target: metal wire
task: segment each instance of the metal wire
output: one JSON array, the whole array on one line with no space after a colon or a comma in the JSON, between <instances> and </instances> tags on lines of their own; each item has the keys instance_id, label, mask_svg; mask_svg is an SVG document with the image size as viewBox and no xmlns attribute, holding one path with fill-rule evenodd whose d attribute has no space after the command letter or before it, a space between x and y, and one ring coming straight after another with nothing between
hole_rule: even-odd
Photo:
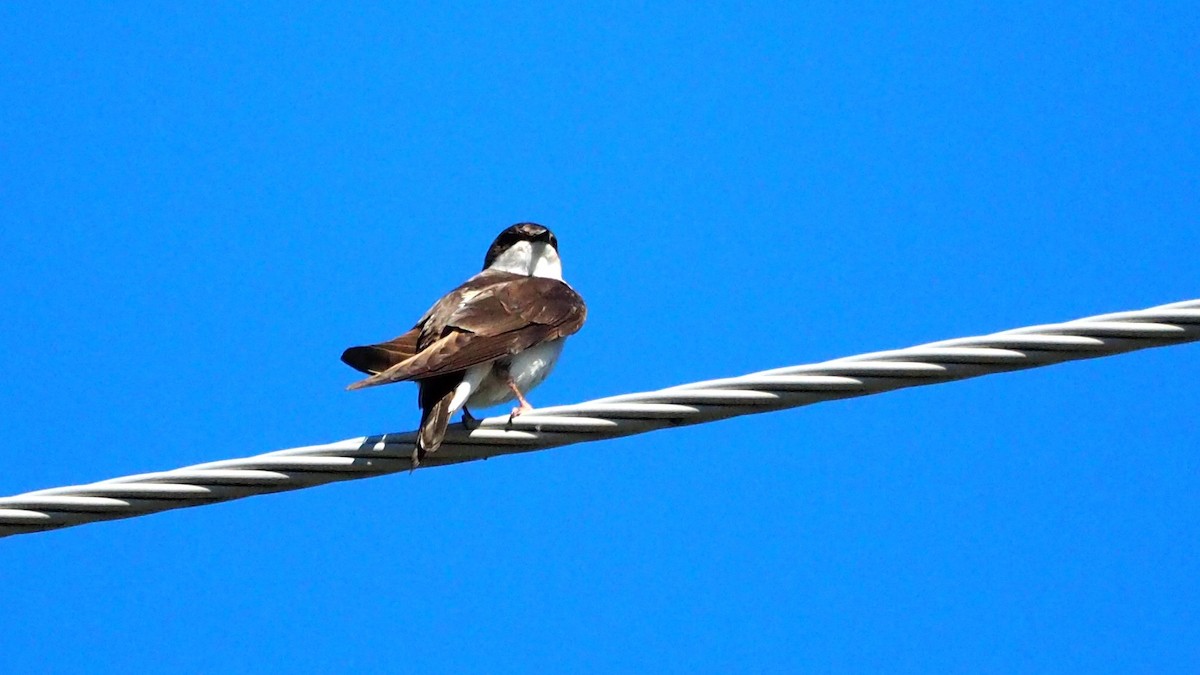
<instances>
[{"instance_id":1,"label":"metal wire","mask_svg":"<svg viewBox=\"0 0 1200 675\"><path fill-rule=\"evenodd\" d=\"M1061 323L1014 329L985 336L953 339L903 349L851 356L815 364L786 367L735 377L686 384L649 392L619 395L579 404L536 409L510 421L507 416L488 417L473 431L454 424L438 452L427 456L420 469L609 438L905 388L1200 340L1200 300L1191 300L1141 310L1102 315ZM34 532L217 502L408 470L415 432L353 438L329 444L293 448L240 459L223 460L167 471L121 477L89 484L45 489L0 499L0 536Z\"/></svg>"}]
</instances>

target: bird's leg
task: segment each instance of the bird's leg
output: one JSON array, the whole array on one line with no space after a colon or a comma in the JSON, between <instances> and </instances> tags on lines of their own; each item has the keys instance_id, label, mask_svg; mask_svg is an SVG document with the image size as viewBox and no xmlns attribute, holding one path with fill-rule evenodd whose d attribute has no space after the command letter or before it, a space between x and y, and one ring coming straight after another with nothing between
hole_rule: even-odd
<instances>
[{"instance_id":1,"label":"bird's leg","mask_svg":"<svg viewBox=\"0 0 1200 675\"><path fill-rule=\"evenodd\" d=\"M462 414L461 423L469 432L479 427L481 423L479 419L475 418L470 412L468 408L464 405L462 409Z\"/></svg>"},{"instance_id":2,"label":"bird's leg","mask_svg":"<svg viewBox=\"0 0 1200 675\"><path fill-rule=\"evenodd\" d=\"M526 400L524 396L515 383L510 375L506 379L506 384L514 394L520 403L518 407L513 409L510 414L509 421L510 425L514 418L526 412L533 410L533 406Z\"/></svg>"}]
</instances>

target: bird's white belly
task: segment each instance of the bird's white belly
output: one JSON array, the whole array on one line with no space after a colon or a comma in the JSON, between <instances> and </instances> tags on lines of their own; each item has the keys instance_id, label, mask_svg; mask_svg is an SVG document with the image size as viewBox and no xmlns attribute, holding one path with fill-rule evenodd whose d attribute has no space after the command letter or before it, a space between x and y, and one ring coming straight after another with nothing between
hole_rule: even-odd
<instances>
[{"instance_id":1,"label":"bird's white belly","mask_svg":"<svg viewBox=\"0 0 1200 675\"><path fill-rule=\"evenodd\" d=\"M517 387L524 395L543 382L552 370L561 352L565 342L564 338L535 345L509 358L507 370ZM507 384L501 362L495 362L479 384L478 388L473 390L466 402L471 408L486 408L514 400L515 396Z\"/></svg>"}]
</instances>

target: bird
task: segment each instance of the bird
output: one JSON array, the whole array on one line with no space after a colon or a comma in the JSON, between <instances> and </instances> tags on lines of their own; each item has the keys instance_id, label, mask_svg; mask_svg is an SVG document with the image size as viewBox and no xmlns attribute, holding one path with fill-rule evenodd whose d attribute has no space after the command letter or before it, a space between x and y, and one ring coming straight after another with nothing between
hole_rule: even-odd
<instances>
[{"instance_id":1,"label":"bird","mask_svg":"<svg viewBox=\"0 0 1200 675\"><path fill-rule=\"evenodd\" d=\"M384 343L350 347L340 357L344 363L370 376L347 386L352 390L405 381L417 381L421 418L412 457L413 469L442 444L452 416L462 409L464 427L475 421L467 407L485 408L516 400L520 404L510 412L510 420L533 409L525 395L545 380L561 354L566 338L578 332L586 320L587 308L581 296L563 279L557 239L547 227L529 221L510 225L497 236L487 250L482 270L439 299L406 333Z\"/></svg>"}]
</instances>

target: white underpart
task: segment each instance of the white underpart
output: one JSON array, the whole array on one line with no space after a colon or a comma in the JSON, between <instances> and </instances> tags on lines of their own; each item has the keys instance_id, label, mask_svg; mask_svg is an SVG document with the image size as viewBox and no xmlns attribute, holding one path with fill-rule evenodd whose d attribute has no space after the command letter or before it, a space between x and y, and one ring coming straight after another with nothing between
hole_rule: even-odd
<instances>
[{"instance_id":1,"label":"white underpart","mask_svg":"<svg viewBox=\"0 0 1200 675\"><path fill-rule=\"evenodd\" d=\"M472 366L464 374L463 381L458 384L450 404L450 415L454 414L466 404L473 391L477 390L481 383L492 370L492 362Z\"/></svg>"},{"instance_id":2,"label":"white underpart","mask_svg":"<svg viewBox=\"0 0 1200 675\"><path fill-rule=\"evenodd\" d=\"M565 338L539 343L509 358L507 372L518 389L525 395L543 382L552 370L563 348ZM486 369L486 373L477 386L471 386L465 402L474 408L486 408L515 400L515 396L509 387L504 372L502 360L474 367L468 371L463 384L467 383L477 369ZM458 400L460 392L456 391L454 401Z\"/></svg>"},{"instance_id":3,"label":"white underpart","mask_svg":"<svg viewBox=\"0 0 1200 675\"><path fill-rule=\"evenodd\" d=\"M489 267L490 269L524 275L542 277L562 280L562 268L561 261L556 250L548 244L543 242L534 242L522 241L515 244L498 256Z\"/></svg>"}]
</instances>

